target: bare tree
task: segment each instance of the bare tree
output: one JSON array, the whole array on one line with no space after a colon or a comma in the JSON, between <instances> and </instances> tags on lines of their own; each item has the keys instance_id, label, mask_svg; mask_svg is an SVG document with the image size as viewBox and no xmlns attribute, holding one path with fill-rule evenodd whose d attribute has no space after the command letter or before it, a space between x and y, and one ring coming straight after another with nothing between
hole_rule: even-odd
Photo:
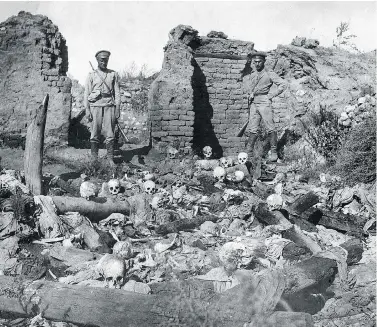
<instances>
[{"instance_id":1,"label":"bare tree","mask_svg":"<svg viewBox=\"0 0 377 327\"><path fill-rule=\"evenodd\" d=\"M359 52L359 51L356 46L356 45L351 41L357 37L357 36L353 34L349 34L350 32L350 24L346 22L341 22L339 26L336 29L336 40L337 41L333 40L333 46L339 48L349 50L353 50Z\"/></svg>"}]
</instances>

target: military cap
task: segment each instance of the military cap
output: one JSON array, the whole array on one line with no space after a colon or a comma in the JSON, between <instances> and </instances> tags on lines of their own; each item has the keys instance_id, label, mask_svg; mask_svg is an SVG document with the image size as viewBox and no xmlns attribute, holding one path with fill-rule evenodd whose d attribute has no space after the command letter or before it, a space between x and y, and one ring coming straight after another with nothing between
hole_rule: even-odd
<instances>
[{"instance_id":1,"label":"military cap","mask_svg":"<svg viewBox=\"0 0 377 327\"><path fill-rule=\"evenodd\" d=\"M109 58L110 54L111 54L110 51L106 50L102 50L98 51L95 55L95 57L101 56L101 57L105 58Z\"/></svg>"},{"instance_id":2,"label":"military cap","mask_svg":"<svg viewBox=\"0 0 377 327\"><path fill-rule=\"evenodd\" d=\"M250 58L257 57L263 57L265 59L267 56L268 55L264 52L256 52L251 54L250 53Z\"/></svg>"}]
</instances>

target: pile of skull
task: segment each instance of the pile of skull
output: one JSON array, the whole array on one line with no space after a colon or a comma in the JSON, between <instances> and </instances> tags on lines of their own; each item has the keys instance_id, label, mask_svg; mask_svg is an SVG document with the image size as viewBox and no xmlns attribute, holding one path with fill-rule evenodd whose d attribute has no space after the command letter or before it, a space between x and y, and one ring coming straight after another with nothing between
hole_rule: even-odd
<instances>
[{"instance_id":1,"label":"pile of skull","mask_svg":"<svg viewBox=\"0 0 377 327\"><path fill-rule=\"evenodd\" d=\"M246 165L248 161L248 154L244 152L238 154L237 159L230 156L226 157L222 157L220 160L212 159L213 152L211 146L205 146L203 149L203 154L205 158L201 160L197 160L195 165L197 169L206 171L213 170L213 177L219 182L223 182L226 180L234 182L242 182L245 178L248 173Z\"/></svg>"},{"instance_id":2,"label":"pile of skull","mask_svg":"<svg viewBox=\"0 0 377 327\"><path fill-rule=\"evenodd\" d=\"M369 118L374 115L371 109L376 106L376 99L368 94L363 97L361 97L357 100L357 104L352 105L348 105L345 107L338 120L338 123L342 126L347 127L351 127L359 124L364 120Z\"/></svg>"},{"instance_id":3,"label":"pile of skull","mask_svg":"<svg viewBox=\"0 0 377 327\"><path fill-rule=\"evenodd\" d=\"M122 194L121 190L132 190L136 193L143 193L151 196L150 204L152 208L160 208L167 205L175 204L179 204L184 201L192 203L199 200L188 193L186 185L180 180L182 176L177 176L175 181L169 190L162 187L158 187L159 181L162 177L153 173L148 170L140 171L134 176L129 176L126 173L123 178L119 179L114 178L102 184L101 188L91 181L88 181L86 176L82 175L83 182L80 187L80 196L88 200L98 196L120 200L126 198ZM248 162L248 154L244 152L239 153L237 157L230 156L219 159L213 159L213 152L210 146L203 147L203 159L195 158L192 165L192 176L190 176L190 170L188 166L185 172L188 178L201 175L213 176L216 188L223 189L227 181L234 183L241 183L250 175L246 166ZM167 159L171 164L175 159L181 165L185 165L185 161L178 158L179 151L172 147L168 147L166 153Z\"/></svg>"}]
</instances>

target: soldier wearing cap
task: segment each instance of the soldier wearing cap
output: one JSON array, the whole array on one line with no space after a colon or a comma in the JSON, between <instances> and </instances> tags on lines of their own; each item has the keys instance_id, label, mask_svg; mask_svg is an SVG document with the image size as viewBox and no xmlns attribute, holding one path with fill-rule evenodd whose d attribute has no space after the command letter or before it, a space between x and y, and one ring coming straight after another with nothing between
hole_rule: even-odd
<instances>
[{"instance_id":1,"label":"soldier wearing cap","mask_svg":"<svg viewBox=\"0 0 377 327\"><path fill-rule=\"evenodd\" d=\"M114 138L116 122L120 115L120 100L119 75L114 71L107 68L110 52L106 50L100 50L95 55L98 65L98 69L94 70L88 74L85 86L84 102L86 111L86 116L91 125L91 134L90 138L91 146L91 153L92 159L96 161L98 157L99 142L102 128L103 127L107 152L107 157L111 165L114 165Z\"/></svg>"},{"instance_id":2,"label":"soldier wearing cap","mask_svg":"<svg viewBox=\"0 0 377 327\"><path fill-rule=\"evenodd\" d=\"M274 124L272 107L271 106L273 98L281 94L287 87L287 83L274 72L266 71L265 66L265 59L267 55L263 52L257 52L250 55L255 68L255 71L246 77L244 85L250 105L250 112L248 130L250 134L248 142L247 151L252 154L256 140L258 129L262 119L267 131L270 143L271 151L269 161L277 161L278 158L276 150L277 142L277 133ZM272 92L271 88L273 84L277 85L277 89Z\"/></svg>"}]
</instances>

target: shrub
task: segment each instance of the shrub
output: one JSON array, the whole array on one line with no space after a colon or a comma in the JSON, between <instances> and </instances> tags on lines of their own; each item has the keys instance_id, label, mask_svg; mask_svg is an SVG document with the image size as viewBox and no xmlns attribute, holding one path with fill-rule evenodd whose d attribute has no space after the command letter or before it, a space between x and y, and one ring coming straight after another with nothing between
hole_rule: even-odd
<instances>
[{"instance_id":1,"label":"shrub","mask_svg":"<svg viewBox=\"0 0 377 327\"><path fill-rule=\"evenodd\" d=\"M372 118L361 123L350 130L337 154L335 164L332 169L338 175L344 178L348 185L353 185L359 183L368 183L374 181L376 178L376 124L375 117Z\"/></svg>"},{"instance_id":2,"label":"shrub","mask_svg":"<svg viewBox=\"0 0 377 327\"><path fill-rule=\"evenodd\" d=\"M318 113L314 112L310 112L311 124L301 121L304 129L304 139L320 154L325 157L329 165L335 164L336 154L341 147L342 143L346 134L346 130L338 124L338 116L333 112L327 109L327 107L320 105L320 109Z\"/></svg>"}]
</instances>

